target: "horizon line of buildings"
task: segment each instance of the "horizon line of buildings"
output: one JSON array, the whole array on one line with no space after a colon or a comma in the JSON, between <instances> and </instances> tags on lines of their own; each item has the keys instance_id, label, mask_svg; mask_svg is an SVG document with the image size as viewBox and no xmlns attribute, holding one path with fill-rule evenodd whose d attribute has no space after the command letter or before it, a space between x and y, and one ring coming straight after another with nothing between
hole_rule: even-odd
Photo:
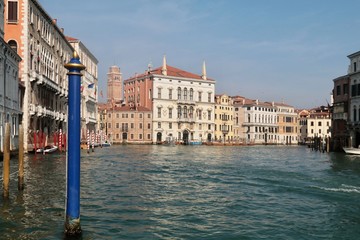
<instances>
[{"instance_id":1,"label":"horizon line of buildings","mask_svg":"<svg viewBox=\"0 0 360 240\"><path fill-rule=\"evenodd\" d=\"M216 80L207 77L205 61L202 65L202 75L194 74L167 64L166 56L164 56L162 66L153 69L149 66L143 74L139 74L122 81L120 68L116 66L110 66L108 74L108 94L106 103L99 103L100 129L104 131L112 143L162 143L171 138L182 144L194 144L206 142L225 142L249 144L295 144L304 143L309 137L321 137L326 138L331 136L331 128L330 109L325 106L307 110L298 110L288 104L272 102L263 102L240 96L229 96L225 94L215 94Z\"/></svg>"},{"instance_id":2,"label":"horizon line of buildings","mask_svg":"<svg viewBox=\"0 0 360 240\"><path fill-rule=\"evenodd\" d=\"M201 76L168 65L164 55L162 66L154 69L149 65L145 72L122 81L122 74L117 66L110 67L107 77L107 103L98 103L98 61L89 49L78 39L64 35L64 29L58 27L57 21L50 16L37 0L23 0L11 1L0 1L0 33L4 51L0 52L0 99L0 144L2 152L5 123L11 123L11 147L14 151L18 146L19 125L24 126L24 151L31 151L37 146L40 136L44 144L54 143L54 136L60 132L67 133L68 87L67 70L63 67L70 59L75 50L80 57L80 61L87 67L82 73L81 122L81 140L86 140L88 131L95 133L105 132L106 136L115 143L129 142L136 143L160 143L171 137L184 144L207 142L238 142L260 144L295 144L305 141L307 137L317 136L330 137L329 109L325 107L299 111L284 103L264 102L240 96L217 95L215 89L216 81L207 76L205 62L203 63Z\"/></svg>"}]
</instances>

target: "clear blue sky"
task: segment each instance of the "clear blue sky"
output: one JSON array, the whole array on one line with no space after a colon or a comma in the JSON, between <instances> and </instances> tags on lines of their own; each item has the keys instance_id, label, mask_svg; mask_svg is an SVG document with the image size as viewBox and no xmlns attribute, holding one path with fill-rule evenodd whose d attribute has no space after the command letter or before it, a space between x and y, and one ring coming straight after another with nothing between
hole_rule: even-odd
<instances>
[{"instance_id":1,"label":"clear blue sky","mask_svg":"<svg viewBox=\"0 0 360 240\"><path fill-rule=\"evenodd\" d=\"M239 95L263 101L283 101L298 108L309 108L327 104L330 99L334 78L347 74L349 62L347 55L360 50L360 19L359 15L360 1L355 0L243 0L91 0L40 0L41 4L51 17L57 19L59 28L65 28L65 35L80 39L99 60L99 89L106 93L107 70L114 64L120 67L124 79L144 71L151 61L153 67L161 67L163 54L167 56L167 64L194 73L201 74L202 62L206 62L208 77L216 79L216 94Z\"/></svg>"}]
</instances>

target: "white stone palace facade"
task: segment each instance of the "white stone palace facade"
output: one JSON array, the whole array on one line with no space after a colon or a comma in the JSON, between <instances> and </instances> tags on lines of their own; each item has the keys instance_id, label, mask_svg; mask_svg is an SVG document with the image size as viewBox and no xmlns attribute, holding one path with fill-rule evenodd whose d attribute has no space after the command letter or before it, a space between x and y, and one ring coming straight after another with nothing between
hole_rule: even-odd
<instances>
[{"instance_id":1,"label":"white stone palace facade","mask_svg":"<svg viewBox=\"0 0 360 240\"><path fill-rule=\"evenodd\" d=\"M86 47L80 40L72 37L66 37L68 41L79 55L81 62L86 68L82 72L83 75L81 79L81 138L82 141L85 141L87 136L87 129L90 132L99 133L99 128L97 125L97 120L98 110L97 106L99 93L98 92L98 61L96 58Z\"/></svg>"},{"instance_id":2,"label":"white stone palace facade","mask_svg":"<svg viewBox=\"0 0 360 240\"><path fill-rule=\"evenodd\" d=\"M214 106L215 80L206 78L206 67L204 62L202 69L202 75L195 74L167 65L165 56L161 67L154 69L149 68L144 74L133 77L124 81L124 100L127 105L145 106L152 110L153 138L153 143L162 143L169 137L175 138L177 142L185 144L195 144L204 141L211 140L214 136Z\"/></svg>"}]
</instances>

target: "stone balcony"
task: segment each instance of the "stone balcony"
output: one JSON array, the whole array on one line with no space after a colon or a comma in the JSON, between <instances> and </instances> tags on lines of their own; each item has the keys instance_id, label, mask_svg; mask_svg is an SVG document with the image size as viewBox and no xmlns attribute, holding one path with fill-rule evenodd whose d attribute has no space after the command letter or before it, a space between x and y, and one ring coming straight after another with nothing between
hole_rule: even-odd
<instances>
[{"instance_id":1,"label":"stone balcony","mask_svg":"<svg viewBox=\"0 0 360 240\"><path fill-rule=\"evenodd\" d=\"M193 117L181 117L176 119L178 120L176 121L181 122L186 122L191 123L195 122L195 118Z\"/></svg>"},{"instance_id":2,"label":"stone balcony","mask_svg":"<svg viewBox=\"0 0 360 240\"><path fill-rule=\"evenodd\" d=\"M187 100L183 99L178 99L177 102L177 104L188 105L194 105L197 103L193 100L189 100L185 99Z\"/></svg>"}]
</instances>

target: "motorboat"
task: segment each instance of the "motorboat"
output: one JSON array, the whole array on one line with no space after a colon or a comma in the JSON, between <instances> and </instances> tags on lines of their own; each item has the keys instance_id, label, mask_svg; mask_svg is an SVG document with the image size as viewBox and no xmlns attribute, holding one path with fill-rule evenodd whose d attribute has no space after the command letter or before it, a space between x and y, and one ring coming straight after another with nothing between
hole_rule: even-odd
<instances>
[{"instance_id":1,"label":"motorboat","mask_svg":"<svg viewBox=\"0 0 360 240\"><path fill-rule=\"evenodd\" d=\"M353 148L355 147L345 148L344 146L343 150L344 150L346 154L359 155L360 155L360 148Z\"/></svg>"},{"instance_id":2,"label":"motorboat","mask_svg":"<svg viewBox=\"0 0 360 240\"><path fill-rule=\"evenodd\" d=\"M100 146L105 147L110 147L111 145L111 143L107 141L104 142L100 144L102 145Z\"/></svg>"},{"instance_id":3,"label":"motorboat","mask_svg":"<svg viewBox=\"0 0 360 240\"><path fill-rule=\"evenodd\" d=\"M48 145L43 148L40 148L36 150L36 153L41 153L45 154L48 153L52 153L58 150L58 147L54 145Z\"/></svg>"}]
</instances>

